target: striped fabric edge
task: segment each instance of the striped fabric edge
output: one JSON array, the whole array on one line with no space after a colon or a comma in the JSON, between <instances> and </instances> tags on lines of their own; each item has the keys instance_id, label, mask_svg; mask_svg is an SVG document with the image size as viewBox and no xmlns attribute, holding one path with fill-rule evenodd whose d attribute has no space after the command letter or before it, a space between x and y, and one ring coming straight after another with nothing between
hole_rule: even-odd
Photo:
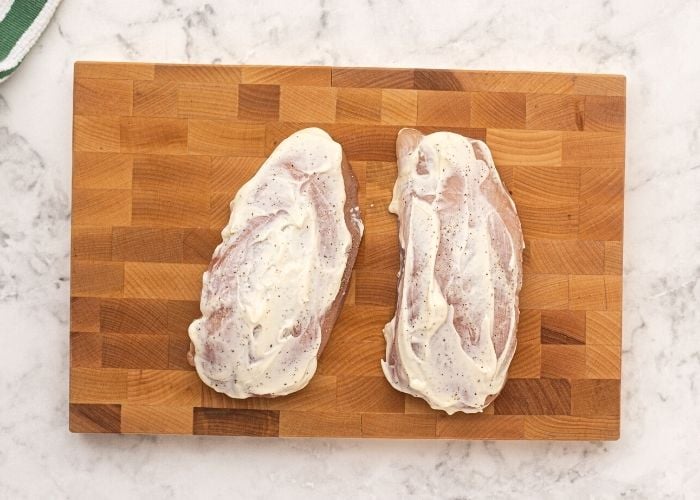
<instances>
[{"instance_id":1,"label":"striped fabric edge","mask_svg":"<svg viewBox=\"0 0 700 500\"><path fill-rule=\"evenodd\" d=\"M2 21L6 16L6 15L13 3L13 0L0 0L0 21Z\"/></svg>"},{"instance_id":2,"label":"striped fabric edge","mask_svg":"<svg viewBox=\"0 0 700 500\"><path fill-rule=\"evenodd\" d=\"M0 6L0 13L2 17L0 21L0 36L6 40L17 40L14 44L10 46L6 57L0 61L0 82L6 80L15 71L31 48L39 38L50 21L56 9L60 3L60 0L10 0L9 5L4 2Z\"/></svg>"},{"instance_id":3,"label":"striped fabric edge","mask_svg":"<svg viewBox=\"0 0 700 500\"><path fill-rule=\"evenodd\" d=\"M7 79L19 66L19 62L18 64L8 70L0 71L0 83Z\"/></svg>"}]
</instances>

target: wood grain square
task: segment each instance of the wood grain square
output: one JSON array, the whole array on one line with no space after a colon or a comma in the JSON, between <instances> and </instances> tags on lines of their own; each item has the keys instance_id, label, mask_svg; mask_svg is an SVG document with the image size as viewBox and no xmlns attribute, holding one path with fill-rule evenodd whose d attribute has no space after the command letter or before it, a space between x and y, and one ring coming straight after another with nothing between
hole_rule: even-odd
<instances>
[{"instance_id":1,"label":"wood grain square","mask_svg":"<svg viewBox=\"0 0 700 500\"><path fill-rule=\"evenodd\" d=\"M518 343L511 365L508 371L508 376L519 379L532 378L540 378L541 351L541 347L539 343Z\"/></svg>"},{"instance_id":2,"label":"wood grain square","mask_svg":"<svg viewBox=\"0 0 700 500\"><path fill-rule=\"evenodd\" d=\"M329 87L305 87L283 86L280 92L280 121L287 121L329 123L333 123L336 118L336 99L338 89Z\"/></svg>"},{"instance_id":3,"label":"wood grain square","mask_svg":"<svg viewBox=\"0 0 700 500\"><path fill-rule=\"evenodd\" d=\"M196 263L207 264L211 261L214 250L222 241L221 232L216 230L208 229L188 229L184 231L183 250L183 262L188 263Z\"/></svg>"},{"instance_id":4,"label":"wood grain square","mask_svg":"<svg viewBox=\"0 0 700 500\"><path fill-rule=\"evenodd\" d=\"M414 73L414 88L421 90L446 91L451 91L472 90L464 88L461 77L460 79L457 72L448 70L432 69L416 69ZM474 90L483 90L479 88Z\"/></svg>"},{"instance_id":5,"label":"wood grain square","mask_svg":"<svg viewBox=\"0 0 700 500\"><path fill-rule=\"evenodd\" d=\"M604 274L609 275L622 275L623 265L623 249L621 241L605 241L605 261Z\"/></svg>"},{"instance_id":6,"label":"wood grain square","mask_svg":"<svg viewBox=\"0 0 700 500\"><path fill-rule=\"evenodd\" d=\"M133 92L133 116L177 117L177 83L168 81L155 81L134 81Z\"/></svg>"},{"instance_id":7,"label":"wood grain square","mask_svg":"<svg viewBox=\"0 0 700 500\"><path fill-rule=\"evenodd\" d=\"M120 119L120 147L122 152L148 153L182 154L187 152L187 137L188 131L187 120L173 118L151 117L129 117Z\"/></svg>"},{"instance_id":8,"label":"wood grain square","mask_svg":"<svg viewBox=\"0 0 700 500\"><path fill-rule=\"evenodd\" d=\"M570 383L563 379L521 379L509 378L498 398L494 402L495 414L500 415L570 415Z\"/></svg>"},{"instance_id":9,"label":"wood grain square","mask_svg":"<svg viewBox=\"0 0 700 500\"><path fill-rule=\"evenodd\" d=\"M178 407L191 407L201 405L202 384L196 372L190 372L171 370L128 370L128 388L127 403L137 405L148 405Z\"/></svg>"},{"instance_id":10,"label":"wood grain square","mask_svg":"<svg viewBox=\"0 0 700 500\"><path fill-rule=\"evenodd\" d=\"M326 375L337 375L341 374L363 376L382 376L380 361L383 357L385 349L384 339L376 336L369 340L358 343L346 343L332 337L321 356L319 360L318 373ZM351 350L355 355L351 357L346 354Z\"/></svg>"},{"instance_id":11,"label":"wood grain square","mask_svg":"<svg viewBox=\"0 0 700 500\"><path fill-rule=\"evenodd\" d=\"M355 272L356 285L355 294L355 303L359 305L370 306L395 305L397 293L396 288L396 270L388 269L357 269Z\"/></svg>"},{"instance_id":12,"label":"wood grain square","mask_svg":"<svg viewBox=\"0 0 700 500\"><path fill-rule=\"evenodd\" d=\"M187 336L187 329L194 319L201 317L199 297L195 300L184 301L176 300L171 300L167 301L167 323L168 329L171 334L177 334L183 336Z\"/></svg>"},{"instance_id":13,"label":"wood grain square","mask_svg":"<svg viewBox=\"0 0 700 500\"><path fill-rule=\"evenodd\" d=\"M382 215L389 214L388 210L388 206L392 198L393 186L398 170L395 162L369 161L364 163L365 187L366 201L371 204L379 205L368 210L367 218L371 220ZM392 220L396 220L396 214L391 214ZM377 210L370 210L373 208Z\"/></svg>"},{"instance_id":14,"label":"wood grain square","mask_svg":"<svg viewBox=\"0 0 700 500\"><path fill-rule=\"evenodd\" d=\"M126 116L130 115L132 111L132 80L92 79L75 80L74 89L74 115L103 115Z\"/></svg>"},{"instance_id":15,"label":"wood grain square","mask_svg":"<svg viewBox=\"0 0 700 500\"><path fill-rule=\"evenodd\" d=\"M265 158L237 157L214 157L212 160L211 178L209 187L209 191L215 193L226 193L232 199L235 194L241 187L253 177L265 160Z\"/></svg>"},{"instance_id":16,"label":"wood grain square","mask_svg":"<svg viewBox=\"0 0 700 500\"><path fill-rule=\"evenodd\" d=\"M578 235L579 239L593 239L613 241L622 241L623 215L623 203L619 203L606 205L581 205L579 213L580 221L578 231Z\"/></svg>"},{"instance_id":17,"label":"wood grain square","mask_svg":"<svg viewBox=\"0 0 700 500\"><path fill-rule=\"evenodd\" d=\"M230 210L230 204L233 198L231 195L220 193L213 193L210 195L209 206L209 227L221 231L227 224L230 218L231 213Z\"/></svg>"},{"instance_id":18,"label":"wood grain square","mask_svg":"<svg viewBox=\"0 0 700 500\"><path fill-rule=\"evenodd\" d=\"M90 260L111 260L111 251L112 229L107 226L100 227L80 226L75 226L71 234L71 255L73 259Z\"/></svg>"},{"instance_id":19,"label":"wood grain square","mask_svg":"<svg viewBox=\"0 0 700 500\"><path fill-rule=\"evenodd\" d=\"M210 219L210 206L209 199L206 194L189 192L164 191L133 191L132 212L132 225L153 228L180 227L207 227Z\"/></svg>"},{"instance_id":20,"label":"wood grain square","mask_svg":"<svg viewBox=\"0 0 700 500\"><path fill-rule=\"evenodd\" d=\"M597 344L586 345L586 378L620 379L621 361L621 345Z\"/></svg>"},{"instance_id":21,"label":"wood grain square","mask_svg":"<svg viewBox=\"0 0 700 500\"><path fill-rule=\"evenodd\" d=\"M620 311L622 307L622 276L616 275L605 275L604 279L605 285L605 289L606 309L610 311Z\"/></svg>"},{"instance_id":22,"label":"wood grain square","mask_svg":"<svg viewBox=\"0 0 700 500\"><path fill-rule=\"evenodd\" d=\"M233 399L208 387L203 387L202 400L202 406L217 408L231 408L255 410L285 410L294 411L303 409L311 412L336 410L336 377L316 374L306 387L295 393L281 397L253 397L245 399Z\"/></svg>"},{"instance_id":23,"label":"wood grain square","mask_svg":"<svg viewBox=\"0 0 700 500\"><path fill-rule=\"evenodd\" d=\"M624 194L624 168L607 169L593 168L585 168L581 170L581 182L580 201L586 204L599 205L612 204L622 201Z\"/></svg>"},{"instance_id":24,"label":"wood grain square","mask_svg":"<svg viewBox=\"0 0 700 500\"><path fill-rule=\"evenodd\" d=\"M130 433L147 434L152 433L175 434L191 434L193 429L193 409L188 407L177 407L173 408L169 407L124 405L121 411L121 433Z\"/></svg>"},{"instance_id":25,"label":"wood grain square","mask_svg":"<svg viewBox=\"0 0 700 500\"><path fill-rule=\"evenodd\" d=\"M336 108L336 121L340 123L379 123L381 120L381 114L382 98L380 89L370 89L340 88L338 90Z\"/></svg>"},{"instance_id":26,"label":"wood grain square","mask_svg":"<svg viewBox=\"0 0 700 500\"><path fill-rule=\"evenodd\" d=\"M471 95L471 108L470 123L471 127L514 129L520 129L525 128L526 116L526 94L518 93L492 92L473 92Z\"/></svg>"},{"instance_id":27,"label":"wood grain square","mask_svg":"<svg viewBox=\"0 0 700 500\"><path fill-rule=\"evenodd\" d=\"M318 86L329 87L331 84L331 68L320 66L307 66L303 67L295 66L246 66L242 68L242 83L251 84L271 84L285 86Z\"/></svg>"},{"instance_id":28,"label":"wood grain square","mask_svg":"<svg viewBox=\"0 0 700 500\"><path fill-rule=\"evenodd\" d=\"M280 86L276 85L265 85L243 84L239 86L238 95L238 118L242 120L259 121L278 121L279 115Z\"/></svg>"},{"instance_id":29,"label":"wood grain square","mask_svg":"<svg viewBox=\"0 0 700 500\"><path fill-rule=\"evenodd\" d=\"M362 161L356 160L350 163L358 183L358 193L359 205L365 227L368 222L373 228L372 232L377 231L389 231L396 226L396 215L388 213L388 206L391 201L391 189L387 185L382 186L382 181L390 178L396 173L396 163L384 161Z\"/></svg>"},{"instance_id":30,"label":"wood grain square","mask_svg":"<svg viewBox=\"0 0 700 500\"><path fill-rule=\"evenodd\" d=\"M597 239L588 235L582 235L577 231L580 227L579 222L580 217L578 203L557 204L546 206L534 206L520 203L517 208L525 239L576 239L577 235L584 239ZM591 228L590 233L594 232L597 228Z\"/></svg>"},{"instance_id":31,"label":"wood grain square","mask_svg":"<svg viewBox=\"0 0 700 500\"><path fill-rule=\"evenodd\" d=\"M532 415L524 417L525 423L524 431L526 439L594 440L619 440L619 417L598 417L564 416Z\"/></svg>"},{"instance_id":32,"label":"wood grain square","mask_svg":"<svg viewBox=\"0 0 700 500\"><path fill-rule=\"evenodd\" d=\"M566 94L573 93L574 75L559 73L540 73L469 71L452 71L463 89L472 91L505 92L539 93L544 94Z\"/></svg>"},{"instance_id":33,"label":"wood grain square","mask_svg":"<svg viewBox=\"0 0 700 500\"><path fill-rule=\"evenodd\" d=\"M380 269L389 270L395 273L399 270L399 248L397 235L397 227L394 227L389 230L369 233L363 237L364 250L361 259L358 258L358 263L368 269ZM394 226L399 226L396 221Z\"/></svg>"},{"instance_id":34,"label":"wood grain square","mask_svg":"<svg viewBox=\"0 0 700 500\"><path fill-rule=\"evenodd\" d=\"M273 437L279 435L279 426L280 412L268 410L223 409L201 408L194 408L193 435L218 435L241 436Z\"/></svg>"},{"instance_id":35,"label":"wood grain square","mask_svg":"<svg viewBox=\"0 0 700 500\"><path fill-rule=\"evenodd\" d=\"M572 131L583 130L584 124L584 96L549 94L528 94L526 100L526 128L530 129L551 130L568 130Z\"/></svg>"},{"instance_id":36,"label":"wood grain square","mask_svg":"<svg viewBox=\"0 0 700 500\"><path fill-rule=\"evenodd\" d=\"M121 411L121 405L99 404L69 404L69 428L70 432L79 433L116 433L120 432Z\"/></svg>"},{"instance_id":37,"label":"wood grain square","mask_svg":"<svg viewBox=\"0 0 700 500\"><path fill-rule=\"evenodd\" d=\"M527 309L567 309L569 304L569 283L566 275L533 274L524 276L523 284L520 295L520 307Z\"/></svg>"},{"instance_id":38,"label":"wood grain square","mask_svg":"<svg viewBox=\"0 0 700 500\"><path fill-rule=\"evenodd\" d=\"M118 297L122 295L124 280L124 263L102 262L97 262L74 260L71 266L71 294L75 297Z\"/></svg>"},{"instance_id":39,"label":"wood grain square","mask_svg":"<svg viewBox=\"0 0 700 500\"><path fill-rule=\"evenodd\" d=\"M159 64L155 66L154 78L157 80L165 80L183 82L212 83L225 83L233 84L241 82L241 68L236 66L214 65L191 65Z\"/></svg>"},{"instance_id":40,"label":"wood grain square","mask_svg":"<svg viewBox=\"0 0 700 500\"><path fill-rule=\"evenodd\" d=\"M265 155L265 124L242 123L233 121L189 119L188 139L189 153L194 154L199 154L225 156L229 155L236 156L250 156L261 157Z\"/></svg>"},{"instance_id":41,"label":"wood grain square","mask_svg":"<svg viewBox=\"0 0 700 500\"><path fill-rule=\"evenodd\" d=\"M262 403L266 405L271 409L288 410L294 411L303 409L312 412L334 411L336 407L337 396L336 389L336 377L317 374L313 378L305 388L297 392L284 397L276 398L250 398L245 404L255 407L256 403Z\"/></svg>"},{"instance_id":42,"label":"wood grain square","mask_svg":"<svg viewBox=\"0 0 700 500\"><path fill-rule=\"evenodd\" d=\"M99 327L101 332L106 333L164 334L168 332L168 315L167 302L163 300L131 299L102 299L99 311Z\"/></svg>"},{"instance_id":43,"label":"wood grain square","mask_svg":"<svg viewBox=\"0 0 700 500\"><path fill-rule=\"evenodd\" d=\"M620 416L620 380L616 379L582 379L580 380L572 380L571 384L572 404L572 415L579 416Z\"/></svg>"},{"instance_id":44,"label":"wood grain square","mask_svg":"<svg viewBox=\"0 0 700 500\"><path fill-rule=\"evenodd\" d=\"M202 282L202 275L208 266L200 264L134 263L124 263L124 296L134 298L154 298L178 300L198 300L201 294Z\"/></svg>"},{"instance_id":45,"label":"wood grain square","mask_svg":"<svg viewBox=\"0 0 700 500\"><path fill-rule=\"evenodd\" d=\"M77 332L100 332L100 299L91 297L71 297L70 306L70 331Z\"/></svg>"},{"instance_id":46,"label":"wood grain square","mask_svg":"<svg viewBox=\"0 0 700 500\"><path fill-rule=\"evenodd\" d=\"M349 161L357 160L390 162L395 161L395 145L396 137L400 128L393 126L361 126L354 124L339 124L331 126L329 132L335 141L341 144Z\"/></svg>"},{"instance_id":47,"label":"wood grain square","mask_svg":"<svg viewBox=\"0 0 700 500\"><path fill-rule=\"evenodd\" d=\"M506 189L512 197L513 195L514 179L514 175L515 167L506 165L507 166L496 166L496 168L501 180L504 185Z\"/></svg>"},{"instance_id":48,"label":"wood grain square","mask_svg":"<svg viewBox=\"0 0 700 500\"><path fill-rule=\"evenodd\" d=\"M110 238L111 253L115 261L146 262L183 262L183 243L184 233L182 229L172 228L115 227L111 233Z\"/></svg>"},{"instance_id":49,"label":"wood grain square","mask_svg":"<svg viewBox=\"0 0 700 500\"><path fill-rule=\"evenodd\" d=\"M524 343L540 343L541 331L541 313L539 310L525 309L521 309L520 312L518 324L516 332L518 344L520 345Z\"/></svg>"},{"instance_id":50,"label":"wood grain square","mask_svg":"<svg viewBox=\"0 0 700 500\"><path fill-rule=\"evenodd\" d=\"M344 302L344 305L352 306L356 305L355 295L356 285L356 279L354 270L351 274L350 280L347 289Z\"/></svg>"},{"instance_id":51,"label":"wood grain square","mask_svg":"<svg viewBox=\"0 0 700 500\"><path fill-rule=\"evenodd\" d=\"M73 156L73 176L72 183L74 188L111 189L130 189L132 177L132 160L130 156L114 153L75 152Z\"/></svg>"},{"instance_id":52,"label":"wood grain square","mask_svg":"<svg viewBox=\"0 0 700 500\"><path fill-rule=\"evenodd\" d=\"M137 368L168 369L168 343L169 339L167 335L122 334L114 333L102 334L102 366L108 368Z\"/></svg>"},{"instance_id":53,"label":"wood grain square","mask_svg":"<svg viewBox=\"0 0 700 500\"><path fill-rule=\"evenodd\" d=\"M77 115L73 117L73 147L74 151L83 152L120 152L120 118L117 116L83 116Z\"/></svg>"},{"instance_id":54,"label":"wood grain square","mask_svg":"<svg viewBox=\"0 0 700 500\"><path fill-rule=\"evenodd\" d=\"M586 343L586 313L582 311L556 310L544 310L541 315L541 344L575 344L582 345Z\"/></svg>"},{"instance_id":55,"label":"wood grain square","mask_svg":"<svg viewBox=\"0 0 700 500\"><path fill-rule=\"evenodd\" d=\"M98 368L102 366L102 358L101 354L102 346L102 337L98 334L94 333L74 332L70 332L70 362L72 367L81 367Z\"/></svg>"},{"instance_id":56,"label":"wood grain square","mask_svg":"<svg viewBox=\"0 0 700 500\"><path fill-rule=\"evenodd\" d=\"M486 141L496 164L519 166L531 166L556 167L562 165L562 137L561 132L502 129L491 128L487 130Z\"/></svg>"},{"instance_id":57,"label":"wood grain square","mask_svg":"<svg viewBox=\"0 0 700 500\"><path fill-rule=\"evenodd\" d=\"M131 221L131 192L126 190L82 189L74 189L72 205L72 223L77 226L103 226L128 225Z\"/></svg>"},{"instance_id":58,"label":"wood grain square","mask_svg":"<svg viewBox=\"0 0 700 500\"><path fill-rule=\"evenodd\" d=\"M231 119L237 117L238 101L238 86L230 84L196 84L182 83L177 86L176 109L178 116L192 118L217 119Z\"/></svg>"},{"instance_id":59,"label":"wood grain square","mask_svg":"<svg viewBox=\"0 0 700 500\"><path fill-rule=\"evenodd\" d=\"M292 411L280 411L279 430L280 437L320 437L324 436L337 437L361 437L361 415L357 413L332 411L324 412Z\"/></svg>"},{"instance_id":60,"label":"wood grain square","mask_svg":"<svg viewBox=\"0 0 700 500\"><path fill-rule=\"evenodd\" d=\"M562 147L562 164L566 166L597 168L624 168L625 152L625 142L623 133L607 132L563 132Z\"/></svg>"},{"instance_id":61,"label":"wood grain square","mask_svg":"<svg viewBox=\"0 0 700 500\"><path fill-rule=\"evenodd\" d=\"M580 240L548 240L535 239L527 241L524 253L524 267L527 272L546 274L599 274L603 272L605 265L605 243L600 241Z\"/></svg>"},{"instance_id":62,"label":"wood grain square","mask_svg":"<svg viewBox=\"0 0 700 500\"><path fill-rule=\"evenodd\" d=\"M410 89L414 88L414 70L410 69L370 68L334 68L332 70L332 86L337 87L385 88L398 89Z\"/></svg>"},{"instance_id":63,"label":"wood grain square","mask_svg":"<svg viewBox=\"0 0 700 500\"><path fill-rule=\"evenodd\" d=\"M81 79L89 78L102 79L144 80L154 79L154 64L138 63L100 62L92 62L78 61L74 63L74 79Z\"/></svg>"},{"instance_id":64,"label":"wood grain square","mask_svg":"<svg viewBox=\"0 0 700 500\"><path fill-rule=\"evenodd\" d=\"M386 323L393 317L395 310L394 306L357 306L346 302L341 311L338 319L333 329L333 343L342 343L346 345L357 345L357 343L368 341L381 342L383 339L382 331Z\"/></svg>"},{"instance_id":65,"label":"wood grain square","mask_svg":"<svg viewBox=\"0 0 700 500\"><path fill-rule=\"evenodd\" d=\"M404 394L393 389L381 373L379 376L368 377L364 376L346 376L338 378L337 385L337 409L341 412L364 412L391 413L404 413ZM346 371L342 373L349 375Z\"/></svg>"},{"instance_id":66,"label":"wood grain square","mask_svg":"<svg viewBox=\"0 0 700 500\"><path fill-rule=\"evenodd\" d=\"M169 337L169 351L168 368L172 370L193 371L196 369L188 363L187 354L189 352L191 342L185 331L185 334L176 335L172 333Z\"/></svg>"},{"instance_id":67,"label":"wood grain square","mask_svg":"<svg viewBox=\"0 0 700 500\"><path fill-rule=\"evenodd\" d=\"M442 91L419 91L417 99L417 125L424 125L470 127L471 105L471 99L470 94L462 92Z\"/></svg>"},{"instance_id":68,"label":"wood grain square","mask_svg":"<svg viewBox=\"0 0 700 500\"><path fill-rule=\"evenodd\" d=\"M70 401L73 403L121 403L126 401L127 393L127 370L119 369L91 368L71 367L70 374Z\"/></svg>"},{"instance_id":69,"label":"wood grain square","mask_svg":"<svg viewBox=\"0 0 700 500\"><path fill-rule=\"evenodd\" d=\"M608 131L617 132L624 131L625 123L625 98L622 96L598 96L590 95L585 97L585 131Z\"/></svg>"},{"instance_id":70,"label":"wood grain square","mask_svg":"<svg viewBox=\"0 0 700 500\"><path fill-rule=\"evenodd\" d=\"M408 414L439 414L441 410L435 410L429 406L427 402L421 398L412 396L408 394L404 394L404 409L403 413ZM490 405L487 409L491 408Z\"/></svg>"},{"instance_id":71,"label":"wood grain square","mask_svg":"<svg viewBox=\"0 0 700 500\"><path fill-rule=\"evenodd\" d=\"M413 90L389 89L381 89L381 123L389 125L415 125L417 122L417 92Z\"/></svg>"},{"instance_id":72,"label":"wood grain square","mask_svg":"<svg viewBox=\"0 0 700 500\"><path fill-rule=\"evenodd\" d=\"M132 185L134 190L151 191L167 190L181 192L193 192L197 193L206 192L210 184L211 168L211 158L206 156L145 155L135 157L133 163L133 181Z\"/></svg>"},{"instance_id":73,"label":"wood grain square","mask_svg":"<svg viewBox=\"0 0 700 500\"><path fill-rule=\"evenodd\" d=\"M574 75L574 92L583 95L625 96L626 77L619 75L605 75L583 74Z\"/></svg>"},{"instance_id":74,"label":"wood grain square","mask_svg":"<svg viewBox=\"0 0 700 500\"><path fill-rule=\"evenodd\" d=\"M584 378L587 372L586 363L586 346L582 345L557 345L550 344L542 346L541 373L542 378L561 379Z\"/></svg>"},{"instance_id":75,"label":"wood grain square","mask_svg":"<svg viewBox=\"0 0 700 500\"><path fill-rule=\"evenodd\" d=\"M432 438L436 437L436 415L432 414L421 415L419 414L400 414L396 413L390 414L368 413L362 413L362 437L380 437L425 438Z\"/></svg>"},{"instance_id":76,"label":"wood grain square","mask_svg":"<svg viewBox=\"0 0 700 500\"><path fill-rule=\"evenodd\" d=\"M593 345L601 344L619 346L621 342L621 313L618 311L586 311L586 345Z\"/></svg>"},{"instance_id":77,"label":"wood grain square","mask_svg":"<svg viewBox=\"0 0 700 500\"><path fill-rule=\"evenodd\" d=\"M203 385L202 390L202 399L201 406L208 408L221 408L238 409L261 410L265 410L270 409L266 402L266 398L248 398L253 400L252 404L246 400L241 400L230 398L224 394L217 391L210 387Z\"/></svg>"},{"instance_id":78,"label":"wood grain square","mask_svg":"<svg viewBox=\"0 0 700 500\"><path fill-rule=\"evenodd\" d=\"M367 177L366 176L367 161L356 160L349 163L352 169L358 183L358 195L364 195L366 190Z\"/></svg>"},{"instance_id":79,"label":"wood grain square","mask_svg":"<svg viewBox=\"0 0 700 500\"><path fill-rule=\"evenodd\" d=\"M437 438L480 439L522 439L524 435L524 417L517 415L497 415L471 414L459 414L447 417L440 414L437 418Z\"/></svg>"},{"instance_id":80,"label":"wood grain square","mask_svg":"<svg viewBox=\"0 0 700 500\"><path fill-rule=\"evenodd\" d=\"M571 310L606 310L606 295L604 277L599 275L582 275L578 276L569 276L569 293L570 297L569 306Z\"/></svg>"},{"instance_id":81,"label":"wood grain square","mask_svg":"<svg viewBox=\"0 0 700 500\"><path fill-rule=\"evenodd\" d=\"M579 169L575 168L547 167L514 167L514 182L512 186L513 194L516 203L524 203L531 206L548 206L571 203L576 203L579 199L580 178L581 174Z\"/></svg>"}]
</instances>

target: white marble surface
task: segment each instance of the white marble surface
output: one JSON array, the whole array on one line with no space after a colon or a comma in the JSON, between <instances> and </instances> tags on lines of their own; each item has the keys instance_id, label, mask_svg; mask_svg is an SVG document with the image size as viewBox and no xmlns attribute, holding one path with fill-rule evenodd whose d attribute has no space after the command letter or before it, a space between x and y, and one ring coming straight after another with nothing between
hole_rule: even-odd
<instances>
[{"instance_id":1,"label":"white marble surface","mask_svg":"<svg viewBox=\"0 0 700 500\"><path fill-rule=\"evenodd\" d=\"M169 0L64 1L50 27L16 75L0 87L0 322L5 325L0 353L0 498L200 497L221 498L394 498L562 498L696 498L700 489L700 207L700 64L695 50L700 42L700 2L692 1L511 2L504 0L470 2L371 1L270 2ZM625 221L625 273L622 437L618 443L456 442L242 439L69 435L67 428L70 148L72 62L77 59L228 63L370 65L626 73L628 77L628 152Z\"/></svg>"}]
</instances>

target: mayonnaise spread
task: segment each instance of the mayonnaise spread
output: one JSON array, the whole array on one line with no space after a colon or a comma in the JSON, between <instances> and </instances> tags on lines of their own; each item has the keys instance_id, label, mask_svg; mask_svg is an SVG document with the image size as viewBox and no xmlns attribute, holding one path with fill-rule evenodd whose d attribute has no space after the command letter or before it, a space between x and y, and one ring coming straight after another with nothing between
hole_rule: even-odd
<instances>
[{"instance_id":1,"label":"mayonnaise spread","mask_svg":"<svg viewBox=\"0 0 700 500\"><path fill-rule=\"evenodd\" d=\"M344 211L346 196L342 170L342 149L327 133L317 128L309 128L297 132L281 142L252 179L240 189L231 203L231 218L222 232L223 242L216 248L209 270L204 273L201 303L202 318L195 320L188 329L194 348L194 362L198 374L207 385L233 398L245 398L258 395L275 396L288 394L305 387L316 371L318 353L322 342L322 319L339 293L352 242ZM363 232L359 212L356 208L350 222Z\"/></svg>"},{"instance_id":2,"label":"mayonnaise spread","mask_svg":"<svg viewBox=\"0 0 700 500\"><path fill-rule=\"evenodd\" d=\"M518 294L521 286L523 238L515 206L502 184L486 144L447 131L425 136L412 129L403 129L397 140L398 173L389 210L400 217L399 235L402 257L396 314L383 330L387 344L386 359L382 364L386 378L398 390L423 398L433 407L451 414L458 411L469 413L480 412L502 389L515 348L518 313Z\"/></svg>"}]
</instances>

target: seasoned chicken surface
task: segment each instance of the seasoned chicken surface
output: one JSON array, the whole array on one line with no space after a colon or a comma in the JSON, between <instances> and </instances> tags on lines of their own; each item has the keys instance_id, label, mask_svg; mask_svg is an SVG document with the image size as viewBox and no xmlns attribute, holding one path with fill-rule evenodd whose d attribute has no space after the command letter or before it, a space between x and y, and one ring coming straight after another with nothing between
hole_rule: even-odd
<instances>
[{"instance_id":1,"label":"seasoned chicken surface","mask_svg":"<svg viewBox=\"0 0 700 500\"><path fill-rule=\"evenodd\" d=\"M340 146L323 130L312 128L297 132L279 144L254 177L240 189L231 204L231 218L222 233L222 243L216 248L209 268L204 274L200 307L203 316L190 324L189 333L192 344L191 359L199 375L207 385L233 398L286 395L303 388L315 373L317 361L341 308L363 230L357 203L357 184Z\"/></svg>"},{"instance_id":2,"label":"seasoned chicken surface","mask_svg":"<svg viewBox=\"0 0 700 500\"><path fill-rule=\"evenodd\" d=\"M524 245L520 223L515 206L499 177L489 150L483 142L447 132L439 132L424 136L414 129L402 129L397 138L398 176L389 210L398 215L400 224L401 266L398 283L398 298L395 316L385 327L386 358L381 362L386 378L398 390L424 399L433 407L451 414L458 411L468 413L481 412L497 395L505 383L508 368L516 347L516 328L519 314L518 297L522 281L522 253Z\"/></svg>"}]
</instances>

